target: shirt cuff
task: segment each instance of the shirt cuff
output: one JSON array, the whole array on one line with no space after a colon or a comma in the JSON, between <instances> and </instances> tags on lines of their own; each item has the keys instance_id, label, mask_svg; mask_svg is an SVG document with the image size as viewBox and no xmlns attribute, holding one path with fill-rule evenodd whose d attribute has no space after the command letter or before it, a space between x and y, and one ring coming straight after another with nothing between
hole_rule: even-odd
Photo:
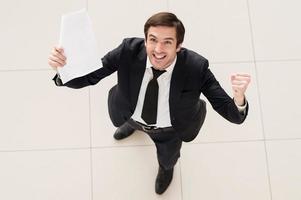
<instances>
[{"instance_id":1,"label":"shirt cuff","mask_svg":"<svg viewBox=\"0 0 301 200\"><path fill-rule=\"evenodd\" d=\"M236 104L235 102L235 104L237 107L239 112L241 113L245 113L247 105L247 101L245 97L244 103L245 104L241 106Z\"/></svg>"},{"instance_id":2,"label":"shirt cuff","mask_svg":"<svg viewBox=\"0 0 301 200\"><path fill-rule=\"evenodd\" d=\"M55 83L55 85L59 86L63 86L62 80L60 79L60 75L57 73L53 79L53 80Z\"/></svg>"}]
</instances>

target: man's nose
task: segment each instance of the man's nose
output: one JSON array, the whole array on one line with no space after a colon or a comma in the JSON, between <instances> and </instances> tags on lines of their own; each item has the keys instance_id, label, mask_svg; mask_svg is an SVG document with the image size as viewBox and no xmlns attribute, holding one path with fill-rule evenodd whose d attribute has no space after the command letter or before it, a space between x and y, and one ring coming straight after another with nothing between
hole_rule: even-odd
<instances>
[{"instance_id":1,"label":"man's nose","mask_svg":"<svg viewBox=\"0 0 301 200\"><path fill-rule=\"evenodd\" d=\"M162 43L158 42L155 47L155 51L158 53L162 52L164 48L163 47Z\"/></svg>"}]
</instances>

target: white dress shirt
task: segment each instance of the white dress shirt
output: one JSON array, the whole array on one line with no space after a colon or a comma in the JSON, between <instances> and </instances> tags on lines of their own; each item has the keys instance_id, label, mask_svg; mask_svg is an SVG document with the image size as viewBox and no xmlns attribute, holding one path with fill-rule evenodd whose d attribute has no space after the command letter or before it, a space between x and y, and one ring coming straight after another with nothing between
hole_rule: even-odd
<instances>
[{"instance_id":1,"label":"white dress shirt","mask_svg":"<svg viewBox=\"0 0 301 200\"><path fill-rule=\"evenodd\" d=\"M152 124L152 126L162 127L168 127L172 126L171 123L170 117L169 102L169 96L171 77L177 58L175 58L175 59L171 65L165 69L167 71L166 72L160 75L157 79L158 84L159 86L158 97L157 118L157 122L156 124ZM140 122L144 124L147 124L141 117L142 110L146 91L147 86L149 82L153 77L153 73L151 69L152 65L149 60L150 59L147 59L146 68L140 89L140 90L136 107L134 113L132 117L133 120Z\"/></svg>"}]
</instances>

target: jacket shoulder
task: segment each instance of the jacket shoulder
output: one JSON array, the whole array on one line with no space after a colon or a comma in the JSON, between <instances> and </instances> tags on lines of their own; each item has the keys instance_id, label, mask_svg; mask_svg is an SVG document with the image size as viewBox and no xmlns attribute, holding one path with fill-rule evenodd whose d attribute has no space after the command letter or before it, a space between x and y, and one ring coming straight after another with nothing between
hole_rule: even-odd
<instances>
[{"instance_id":1,"label":"jacket shoulder","mask_svg":"<svg viewBox=\"0 0 301 200\"><path fill-rule=\"evenodd\" d=\"M178 54L178 59L182 60L182 61L186 68L187 67L197 70L202 70L207 69L209 64L207 59L201 55L191 50L184 48L182 48Z\"/></svg>"},{"instance_id":2,"label":"jacket shoulder","mask_svg":"<svg viewBox=\"0 0 301 200\"><path fill-rule=\"evenodd\" d=\"M131 38L125 38L122 43L123 43L125 49L126 48L128 50L133 51L142 50L140 49L144 47L144 40L143 38L133 37Z\"/></svg>"}]
</instances>

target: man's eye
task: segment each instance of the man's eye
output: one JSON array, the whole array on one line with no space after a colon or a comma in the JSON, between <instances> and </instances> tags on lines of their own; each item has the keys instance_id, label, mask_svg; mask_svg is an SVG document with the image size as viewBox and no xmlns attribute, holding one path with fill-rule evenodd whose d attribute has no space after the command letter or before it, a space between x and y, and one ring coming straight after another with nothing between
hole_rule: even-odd
<instances>
[{"instance_id":1,"label":"man's eye","mask_svg":"<svg viewBox=\"0 0 301 200\"><path fill-rule=\"evenodd\" d=\"M157 40L153 38L150 38L151 43L152 42L155 42Z\"/></svg>"},{"instance_id":2,"label":"man's eye","mask_svg":"<svg viewBox=\"0 0 301 200\"><path fill-rule=\"evenodd\" d=\"M170 41L165 41L165 45L171 45L173 43Z\"/></svg>"}]
</instances>

